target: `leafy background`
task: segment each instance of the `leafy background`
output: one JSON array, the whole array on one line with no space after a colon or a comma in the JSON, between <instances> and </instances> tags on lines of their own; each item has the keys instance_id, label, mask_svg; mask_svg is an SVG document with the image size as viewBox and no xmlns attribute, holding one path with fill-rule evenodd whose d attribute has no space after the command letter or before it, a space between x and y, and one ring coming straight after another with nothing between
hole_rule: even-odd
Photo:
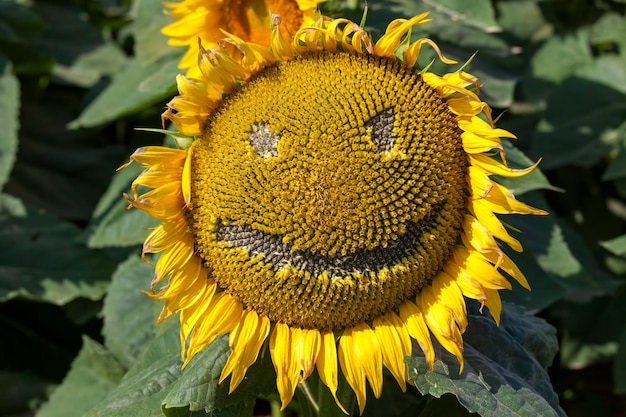
<instances>
[{"instance_id":1,"label":"leafy background","mask_svg":"<svg viewBox=\"0 0 626 417\"><path fill-rule=\"evenodd\" d=\"M248 377L231 397L217 379L229 352L225 337L197 356L182 373L176 320L153 325L159 306L140 292L150 284L151 268L138 257L140 243L155 222L139 210L127 212L121 196L138 170L114 171L137 146L163 143L164 137L135 129L159 126L164 103L176 93L174 79L182 49L167 46L159 28L171 21L157 0L0 0L0 415L49 417L176 416L236 416L277 414L273 369L266 356L250 369ZM462 62L478 51L468 70L482 78L482 97L501 115L499 123L520 138L507 146L513 164L524 166L541 157L541 170L509 185L523 200L551 211L550 217L513 217L505 219L518 233L527 251L511 255L530 278L532 293L517 287L503 294L506 304L500 328L470 302L466 349L466 369L459 375L457 363L441 348L432 373L420 355L407 358L413 386L403 395L392 380L387 379L381 400L369 399L365 415L464 416L474 412L484 416L626 416L626 106L626 1L622 0L385 0L370 1L367 28L375 37L394 18L430 10L435 21L415 31L435 39L447 55ZM361 2L330 0L322 5L324 13L361 20ZM338 410L313 410L296 400L284 415L331 415ZM343 382L339 395L350 397ZM312 382L313 391L328 396Z\"/></svg>"}]
</instances>

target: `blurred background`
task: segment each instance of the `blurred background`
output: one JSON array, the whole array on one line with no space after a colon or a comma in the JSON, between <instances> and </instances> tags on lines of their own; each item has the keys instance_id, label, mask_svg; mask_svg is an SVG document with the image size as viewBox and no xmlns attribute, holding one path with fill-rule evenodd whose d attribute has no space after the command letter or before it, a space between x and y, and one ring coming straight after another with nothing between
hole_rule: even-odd
<instances>
[{"instance_id":1,"label":"blurred background","mask_svg":"<svg viewBox=\"0 0 626 417\"><path fill-rule=\"evenodd\" d=\"M176 91L177 64L185 49L168 46L159 29L173 20L158 0L0 0L0 416L80 416L111 392L140 354L146 341L159 332L151 316L160 308L139 292L150 284L151 269L137 258L147 229L158 223L138 210L128 212L121 196L139 170L135 167L115 173L137 146L164 143L163 135L135 129L161 127L160 114ZM551 216L510 218L510 225L523 231L524 253L513 256L534 287L530 293L519 287L502 295L509 304L546 320L555 328L560 348L548 372L562 407L569 416L626 416L626 55L626 0L370 0L366 29L375 37L391 20L429 10L434 21L418 29L438 43L445 55L463 62L478 51L467 70L481 78L481 98L493 107L498 123L519 138L507 147L513 165L526 166L541 158L540 170L509 185L520 199L550 211ZM363 4L330 0L320 6L325 14L361 21ZM63 383L72 368L72 381ZM55 391L54 405L46 402Z\"/></svg>"}]
</instances>

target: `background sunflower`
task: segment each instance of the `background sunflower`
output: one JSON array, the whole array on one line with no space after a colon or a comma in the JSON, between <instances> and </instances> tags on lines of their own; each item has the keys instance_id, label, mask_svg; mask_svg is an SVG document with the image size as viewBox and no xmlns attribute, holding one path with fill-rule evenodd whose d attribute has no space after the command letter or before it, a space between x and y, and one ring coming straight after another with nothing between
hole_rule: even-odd
<instances>
[{"instance_id":1,"label":"background sunflower","mask_svg":"<svg viewBox=\"0 0 626 417\"><path fill-rule=\"evenodd\" d=\"M0 415L23 416L215 416L278 415L275 376L269 354L253 365L237 390L228 396L228 384L216 384L230 351L227 338L218 338L181 372L180 344L176 319L153 325L160 306L139 291L148 290L153 269L139 258L140 244L157 222L138 209L127 213L120 197L140 170L139 166L113 173L135 148L146 145L175 146L172 140L134 128L157 126L166 102L176 93L175 76L186 48L170 47L160 29L175 21L159 2L150 0L32 1L1 0L0 5L0 243ZM626 415L626 293L624 282L626 267L626 6L622 0L528 1L390 0L371 2L366 30L377 40L391 20L430 10L433 23L413 29L414 39L425 36L435 40L448 57L463 62L479 50L467 70L482 80L481 98L494 108L499 124L519 137L514 146L504 142L511 165L524 168L542 156L541 169L513 182L501 181L526 203L548 210L551 216L508 216L506 220L526 250L522 254L508 253L526 274L533 291L516 286L502 295L504 305L500 327L479 313L479 305L468 302L468 329L464 335L467 373L459 377L454 358L443 349L437 352L433 372L422 357L408 357L409 377L415 385L403 394L389 373L380 400L368 399L364 415L466 415L472 411L484 416L558 415L557 402L569 416ZM329 1L320 5L325 14L360 21L362 10L355 2ZM285 415L329 415L330 410L313 408L301 392L285 411ZM311 395L325 405L323 390L311 384ZM340 383L338 396L350 395L350 389ZM444 73L436 61L430 72Z\"/></svg>"}]
</instances>

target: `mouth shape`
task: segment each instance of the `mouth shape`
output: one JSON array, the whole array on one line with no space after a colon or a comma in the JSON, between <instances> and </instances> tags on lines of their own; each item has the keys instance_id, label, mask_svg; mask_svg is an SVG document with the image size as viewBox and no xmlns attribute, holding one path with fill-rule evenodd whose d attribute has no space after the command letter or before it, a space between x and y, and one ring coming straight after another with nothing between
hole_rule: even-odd
<instances>
[{"instance_id":1,"label":"mouth shape","mask_svg":"<svg viewBox=\"0 0 626 417\"><path fill-rule=\"evenodd\" d=\"M437 221L444 204L443 202L432 206L430 212L417 222L407 222L405 233L393 240L385 247L377 247L373 249L361 249L342 256L326 256L306 250L294 250L290 243L284 243L282 235L269 235L263 232L256 230L249 225L227 224L220 222L217 229L217 238L221 241L227 242L233 247L248 250L250 258L260 255L267 264L271 265L274 271L278 271L286 266L290 266L302 271L307 271L313 276L318 276L324 272L328 273L331 278L338 279L352 277L356 274L365 274L369 272L378 272L384 268L400 264L406 259L415 256L419 249L419 240L424 235L437 227Z\"/></svg>"}]
</instances>

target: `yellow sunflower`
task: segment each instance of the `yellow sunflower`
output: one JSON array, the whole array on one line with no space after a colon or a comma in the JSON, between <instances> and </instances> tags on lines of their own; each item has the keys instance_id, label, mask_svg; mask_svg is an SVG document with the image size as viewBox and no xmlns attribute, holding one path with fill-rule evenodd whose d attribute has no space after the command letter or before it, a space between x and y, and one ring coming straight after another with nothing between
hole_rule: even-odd
<instances>
[{"instance_id":1,"label":"yellow sunflower","mask_svg":"<svg viewBox=\"0 0 626 417\"><path fill-rule=\"evenodd\" d=\"M218 41L224 37L222 29L246 41L262 45L269 46L272 27L271 22L272 14L281 16L283 30L290 33L294 33L303 26L307 26L313 23L317 6L322 0L183 0L179 2L167 2L163 4L170 9L168 13L176 18L176 21L162 28L162 33L170 38L168 44L178 46L187 46L188 50L179 63L179 68L189 69L188 76L199 76L197 71L199 48L200 43L206 47L215 47Z\"/></svg>"},{"instance_id":2,"label":"yellow sunflower","mask_svg":"<svg viewBox=\"0 0 626 417\"><path fill-rule=\"evenodd\" d=\"M376 398L381 395L384 365L405 391L409 373L403 359L419 346L432 368L434 357L433 339L456 356L463 369L463 333L467 324L465 296L482 302L497 322L502 308L498 290L512 288L503 271L528 289L524 275L500 247L500 241L521 252L521 245L507 230L496 214L546 214L517 200L510 191L489 176L520 177L535 167L519 170L508 168L500 137L514 138L510 132L493 127L490 107L478 98L478 79L462 70L441 76L415 69L421 46L430 44L444 62L449 63L430 39L409 40L410 28L429 21L424 13L409 20L395 19L375 44L360 26L347 20L322 18L291 36L275 28L269 48L229 35L224 41L240 51L235 58L217 50L201 50L199 79L178 78L179 94L163 115L194 140L186 151L156 146L137 149L130 159L147 167L133 183L133 197L126 196L130 204L163 221L145 240L143 253L162 253L156 263L152 297L166 301L159 320L180 312L184 364L220 335L229 334L230 356L223 369L220 382L230 376L230 392L238 386L262 349L268 348L277 374L277 387L284 408L291 401L295 388L316 370L337 401L338 372L342 372L356 395L361 413L364 409L368 382ZM136 188L140 186L152 189L140 195Z\"/></svg>"}]
</instances>

